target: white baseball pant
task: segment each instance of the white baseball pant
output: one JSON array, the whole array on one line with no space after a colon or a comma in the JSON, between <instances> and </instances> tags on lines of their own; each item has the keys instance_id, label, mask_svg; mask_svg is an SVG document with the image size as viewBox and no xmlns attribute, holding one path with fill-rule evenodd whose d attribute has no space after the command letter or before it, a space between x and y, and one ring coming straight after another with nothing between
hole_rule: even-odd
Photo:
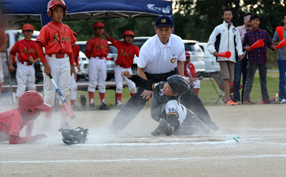
<instances>
[{"instance_id":1,"label":"white baseball pant","mask_svg":"<svg viewBox=\"0 0 286 177\"><path fill-rule=\"evenodd\" d=\"M70 95L70 66L69 57L67 56L64 58L56 58L53 54L52 58L47 55L46 54L46 58L49 65L51 69L51 74L54 80L61 91L65 98L69 101ZM44 93L45 97L44 98L45 103L52 107L54 106L56 93L55 90L53 83L51 81L50 77L43 73L44 77Z\"/></svg>"},{"instance_id":2,"label":"white baseball pant","mask_svg":"<svg viewBox=\"0 0 286 177\"><path fill-rule=\"evenodd\" d=\"M174 112L178 114L178 119L180 123L180 125L183 123L187 116L187 109L176 100L171 100L167 102L165 106L165 110L166 114L169 114L170 112Z\"/></svg>"},{"instance_id":3,"label":"white baseball pant","mask_svg":"<svg viewBox=\"0 0 286 177\"><path fill-rule=\"evenodd\" d=\"M16 97L19 97L25 92L26 88L27 87L29 91L32 90L36 90L35 83L35 70L34 65L27 65L27 62L24 62L23 64L20 62L17 63L17 68L16 75L17 83L18 87L16 93Z\"/></svg>"},{"instance_id":4,"label":"white baseball pant","mask_svg":"<svg viewBox=\"0 0 286 177\"><path fill-rule=\"evenodd\" d=\"M135 83L131 80L125 77L126 76L121 77L121 73L124 71L127 71L132 74L132 72L131 68L124 68L119 66L115 66L115 75L116 89L116 93L122 93L123 85L123 79L125 80L127 84L130 91L130 93L136 93L136 87Z\"/></svg>"},{"instance_id":5,"label":"white baseball pant","mask_svg":"<svg viewBox=\"0 0 286 177\"><path fill-rule=\"evenodd\" d=\"M95 90L98 82L98 89L99 93L105 93L106 83L105 83L107 75L106 66L106 60L105 58L101 59L92 57L91 56L88 69L89 75L89 82L88 91L91 92L95 92Z\"/></svg>"},{"instance_id":6,"label":"white baseball pant","mask_svg":"<svg viewBox=\"0 0 286 177\"><path fill-rule=\"evenodd\" d=\"M4 77L2 64L1 53L0 54L0 84L4 82ZM0 91L1 91L1 90L0 89Z\"/></svg>"},{"instance_id":7,"label":"white baseball pant","mask_svg":"<svg viewBox=\"0 0 286 177\"><path fill-rule=\"evenodd\" d=\"M76 80L74 78L74 74L73 72L70 78L70 99L72 100L76 100L77 94L77 87Z\"/></svg>"},{"instance_id":8,"label":"white baseball pant","mask_svg":"<svg viewBox=\"0 0 286 177\"><path fill-rule=\"evenodd\" d=\"M196 80L198 81L191 82L194 84L194 88L200 88L200 80Z\"/></svg>"}]
</instances>

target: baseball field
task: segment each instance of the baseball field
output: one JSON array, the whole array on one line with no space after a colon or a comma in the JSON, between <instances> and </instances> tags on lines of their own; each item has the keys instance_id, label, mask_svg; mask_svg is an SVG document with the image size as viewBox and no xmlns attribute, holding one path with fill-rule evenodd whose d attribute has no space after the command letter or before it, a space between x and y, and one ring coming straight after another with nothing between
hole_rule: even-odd
<instances>
[{"instance_id":1,"label":"baseball field","mask_svg":"<svg viewBox=\"0 0 286 177\"><path fill-rule=\"evenodd\" d=\"M269 105L254 104L250 105L224 106L220 105L206 107L214 121L219 125L220 129L207 135L199 136L151 136L150 132L157 126L157 122L153 121L150 116L150 108L146 108L122 131L115 135L111 135L107 133L108 126L119 110L76 112L76 118L68 121L73 128L80 126L89 129L88 139L86 143L68 146L63 143L61 133L57 131L60 124L60 113L56 112L53 117L53 127L52 132L46 133L48 138L28 144L11 145L7 142L0 144L0 176L42 176L46 177L59 176L180 176L268 176L285 176L286 138L286 124L284 110L286 106L281 104ZM35 122L33 134L40 133L45 114L41 114ZM26 131L22 131L23 136Z\"/></svg>"}]
</instances>

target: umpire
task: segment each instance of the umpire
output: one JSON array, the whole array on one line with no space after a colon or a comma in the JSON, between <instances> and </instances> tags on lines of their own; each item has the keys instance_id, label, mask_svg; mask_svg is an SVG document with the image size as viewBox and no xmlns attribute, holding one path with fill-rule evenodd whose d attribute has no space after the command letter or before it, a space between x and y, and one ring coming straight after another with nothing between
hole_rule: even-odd
<instances>
[{"instance_id":1,"label":"umpire","mask_svg":"<svg viewBox=\"0 0 286 177\"><path fill-rule=\"evenodd\" d=\"M184 73L185 49L182 40L179 36L172 34L174 30L172 20L169 16L162 15L157 18L155 24L156 25L155 29L156 35L148 39L141 48L139 55L139 59L137 73L139 76L147 80L151 80L155 82L166 81L169 76L176 74L175 69L176 67L182 77ZM137 115L143 108L145 104L150 98L152 95L152 91L145 90L138 86L138 91L136 95L129 99L120 112L117 114L109 128L109 133L115 133L119 130L123 130ZM181 103L198 115L200 119L210 126L211 129L216 129L218 128L214 122L212 122L207 111L198 96L194 95L192 91L181 97Z\"/></svg>"}]
</instances>

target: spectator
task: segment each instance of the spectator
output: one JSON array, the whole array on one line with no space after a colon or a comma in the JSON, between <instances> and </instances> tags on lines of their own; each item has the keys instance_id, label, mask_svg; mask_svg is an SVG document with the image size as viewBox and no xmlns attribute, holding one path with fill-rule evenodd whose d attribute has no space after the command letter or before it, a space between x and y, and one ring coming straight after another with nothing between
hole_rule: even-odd
<instances>
[{"instance_id":1,"label":"spectator","mask_svg":"<svg viewBox=\"0 0 286 177\"><path fill-rule=\"evenodd\" d=\"M194 94L198 95L200 87L200 81L197 77L197 73L196 72L195 66L191 63L190 54L187 50L185 53L186 59L184 62L184 75L188 81L189 80L194 86Z\"/></svg>"},{"instance_id":2,"label":"spectator","mask_svg":"<svg viewBox=\"0 0 286 177\"><path fill-rule=\"evenodd\" d=\"M266 46L268 46L268 48L274 49L275 46L272 44L271 39L269 35L266 30L260 29L259 26L261 20L259 15L255 14L253 15L252 15L250 19L252 27L252 29L246 33L245 32L244 38L242 44L244 48L244 49L248 51L248 66L247 77L244 90L243 104L247 104L251 103L250 99L250 95L254 79L255 73L257 68L259 68L260 84L261 87L262 101L263 104L269 104L273 103L269 98L267 87L267 51ZM250 46L260 39L264 41L264 46L250 50Z\"/></svg>"},{"instance_id":3,"label":"spectator","mask_svg":"<svg viewBox=\"0 0 286 177\"><path fill-rule=\"evenodd\" d=\"M286 47L283 47L278 49L277 62L279 70L279 98L281 103L284 104L286 103L285 85L285 80L286 62ZM282 16L282 22L284 23L283 30L283 38L285 38L286 36L286 14L285 12ZM275 42L280 42L280 39L276 30L275 32L272 40Z\"/></svg>"},{"instance_id":4,"label":"spectator","mask_svg":"<svg viewBox=\"0 0 286 177\"><path fill-rule=\"evenodd\" d=\"M241 59L243 54L242 49L240 37L239 33L234 26L233 26L231 21L233 17L232 11L228 9L227 9L223 11L222 17L224 20L224 22L216 27L215 28L209 38L208 44L208 48L209 52L215 56L220 65L221 71L221 75L224 82L224 87L225 97L224 97L223 98L224 105L235 105L238 103L233 102L230 98L230 82L233 80L234 76L234 69L237 56L236 53L237 52L239 58ZM231 57L229 58L220 57L219 58L218 53L223 52L227 52L225 51L230 51L231 53ZM224 98L226 98L226 100L224 100Z\"/></svg>"},{"instance_id":5,"label":"spectator","mask_svg":"<svg viewBox=\"0 0 286 177\"><path fill-rule=\"evenodd\" d=\"M6 37L3 29L1 27L0 30L0 50L1 52L5 51ZM0 96L1 98L1 93L4 80L4 77L2 64L1 54L0 57Z\"/></svg>"},{"instance_id":6,"label":"spectator","mask_svg":"<svg viewBox=\"0 0 286 177\"><path fill-rule=\"evenodd\" d=\"M233 95L233 102L240 104L240 102L243 102L244 85L245 85L247 74L247 55L244 55L243 59L240 61L237 59L236 61L234 73ZM251 29L251 25L250 18L252 14L251 13L247 13L244 17L244 25L239 26L236 28L240 34L241 41L242 41L245 33ZM241 80L241 74L242 76L242 85L241 100L240 97L240 91L239 93Z\"/></svg>"}]
</instances>

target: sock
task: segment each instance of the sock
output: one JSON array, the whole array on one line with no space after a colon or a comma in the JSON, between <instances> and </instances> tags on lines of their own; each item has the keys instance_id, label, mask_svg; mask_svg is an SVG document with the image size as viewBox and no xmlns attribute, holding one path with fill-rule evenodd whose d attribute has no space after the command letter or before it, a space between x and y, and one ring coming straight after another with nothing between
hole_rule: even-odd
<instances>
[{"instance_id":1,"label":"sock","mask_svg":"<svg viewBox=\"0 0 286 177\"><path fill-rule=\"evenodd\" d=\"M137 93L130 93L131 97L135 96Z\"/></svg>"},{"instance_id":2,"label":"sock","mask_svg":"<svg viewBox=\"0 0 286 177\"><path fill-rule=\"evenodd\" d=\"M194 88L194 94L197 95L199 94L199 88Z\"/></svg>"},{"instance_id":3,"label":"sock","mask_svg":"<svg viewBox=\"0 0 286 177\"><path fill-rule=\"evenodd\" d=\"M67 114L65 109L63 105L60 105L61 121L61 125L65 122L67 121Z\"/></svg>"},{"instance_id":4,"label":"sock","mask_svg":"<svg viewBox=\"0 0 286 177\"><path fill-rule=\"evenodd\" d=\"M94 92L88 92L89 98L89 103L91 103L89 104L94 103Z\"/></svg>"},{"instance_id":5,"label":"sock","mask_svg":"<svg viewBox=\"0 0 286 177\"><path fill-rule=\"evenodd\" d=\"M105 97L105 93L99 93L100 101L101 106L104 101Z\"/></svg>"},{"instance_id":6,"label":"sock","mask_svg":"<svg viewBox=\"0 0 286 177\"><path fill-rule=\"evenodd\" d=\"M120 104L122 104L122 93L116 93L116 98L118 106Z\"/></svg>"},{"instance_id":7,"label":"sock","mask_svg":"<svg viewBox=\"0 0 286 177\"><path fill-rule=\"evenodd\" d=\"M52 108L53 109L52 107L51 110L47 112L45 112L45 120L46 122L51 124Z\"/></svg>"},{"instance_id":8,"label":"sock","mask_svg":"<svg viewBox=\"0 0 286 177\"><path fill-rule=\"evenodd\" d=\"M71 100L71 105L72 107L75 103L75 100Z\"/></svg>"}]
</instances>

